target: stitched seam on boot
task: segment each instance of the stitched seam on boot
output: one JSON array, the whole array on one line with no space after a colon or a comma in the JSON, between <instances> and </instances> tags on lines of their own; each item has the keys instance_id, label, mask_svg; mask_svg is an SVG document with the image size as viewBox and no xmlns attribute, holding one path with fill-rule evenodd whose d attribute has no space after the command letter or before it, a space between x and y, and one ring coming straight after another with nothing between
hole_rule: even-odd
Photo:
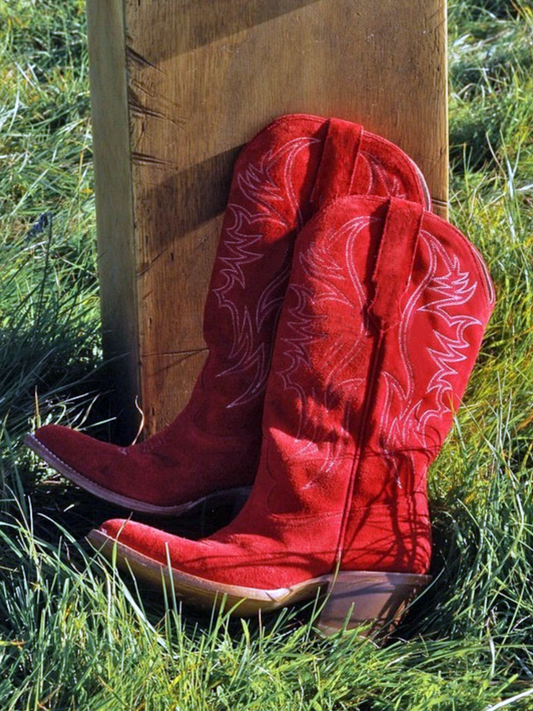
<instances>
[{"instance_id":1,"label":"stitched seam on boot","mask_svg":"<svg viewBox=\"0 0 533 711\"><path fill-rule=\"evenodd\" d=\"M36 437L35 438L39 443L39 444L52 458L56 460L66 468L82 479L88 482L94 488L106 494L112 493L125 498L129 498L134 501L139 501L139 503L148 503L141 500L134 499L134 497L127 496L106 488L93 481L73 467L67 463L53 452Z\"/></svg>"},{"instance_id":2,"label":"stitched seam on boot","mask_svg":"<svg viewBox=\"0 0 533 711\"><path fill-rule=\"evenodd\" d=\"M269 517L275 521L280 527L289 527L300 524L307 524L311 521L319 521L323 519L330 519L342 517L342 511L337 512L320 514L307 514L293 515L289 514L285 515L275 514L269 514Z\"/></svg>"},{"instance_id":3,"label":"stitched seam on boot","mask_svg":"<svg viewBox=\"0 0 533 711\"><path fill-rule=\"evenodd\" d=\"M302 121L311 124L319 124L316 128L320 128L326 123L328 119L324 117L316 116L309 114L287 114L276 119L253 136L243 149L237 158L235 166L237 167L237 165L248 149L256 143L260 138L269 134L274 129L281 125L289 124L295 120Z\"/></svg>"},{"instance_id":4,"label":"stitched seam on boot","mask_svg":"<svg viewBox=\"0 0 533 711\"><path fill-rule=\"evenodd\" d=\"M494 290L489 273L481 254L475 245L457 228L449 223L447 223L436 215L428 213L438 221L439 226L443 223L447 229L451 230L452 235L465 245L469 252L475 264L475 268L480 279L483 283L483 289L489 304L492 305L495 303ZM423 232L428 233L432 236L428 229L423 229Z\"/></svg>"}]
</instances>

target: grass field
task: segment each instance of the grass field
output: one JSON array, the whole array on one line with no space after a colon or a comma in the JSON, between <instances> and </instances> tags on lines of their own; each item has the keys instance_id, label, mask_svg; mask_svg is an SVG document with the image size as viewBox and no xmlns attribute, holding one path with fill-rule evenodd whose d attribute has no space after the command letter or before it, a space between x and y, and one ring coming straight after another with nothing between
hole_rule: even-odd
<instances>
[{"instance_id":1,"label":"grass field","mask_svg":"<svg viewBox=\"0 0 533 711\"><path fill-rule=\"evenodd\" d=\"M95 226L84 6L83 0L0 0L0 480L0 710L5 711L153 711L232 710L489 711L533 708L533 140L533 12L529 5L499 0L459 0L450 6L452 219L477 244L486 259L497 288L498 301L468 393L452 434L431 472L430 491L435 529L434 586L413 608L393 639L380 647L353 634L323 640L312 632L313 610L288 610L265 620L244 622L182 610L179 602L142 591L92 554L82 536L104 517L119 513L73 488L37 461L21 444L24 434L39 424L56 421L106 435L106 381L102 375L95 259Z\"/></svg>"}]
</instances>

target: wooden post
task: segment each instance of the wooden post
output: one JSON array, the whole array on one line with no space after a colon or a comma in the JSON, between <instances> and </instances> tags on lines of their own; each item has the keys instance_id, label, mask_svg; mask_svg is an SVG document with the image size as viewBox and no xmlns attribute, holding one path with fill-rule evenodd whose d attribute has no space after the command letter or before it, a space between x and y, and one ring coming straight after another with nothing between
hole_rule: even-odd
<instances>
[{"instance_id":1,"label":"wooden post","mask_svg":"<svg viewBox=\"0 0 533 711\"><path fill-rule=\"evenodd\" d=\"M133 400L137 394L146 417L145 435L162 428L184 406L205 356L202 334L202 311L235 158L243 145L263 126L283 113L304 112L353 120L399 144L415 160L425 175L437 211L446 215L448 166L446 38L446 0L104 0L88 0L89 33L100 274L106 354L118 356L116 388L124 407L123 422L135 428Z\"/></svg>"}]
</instances>

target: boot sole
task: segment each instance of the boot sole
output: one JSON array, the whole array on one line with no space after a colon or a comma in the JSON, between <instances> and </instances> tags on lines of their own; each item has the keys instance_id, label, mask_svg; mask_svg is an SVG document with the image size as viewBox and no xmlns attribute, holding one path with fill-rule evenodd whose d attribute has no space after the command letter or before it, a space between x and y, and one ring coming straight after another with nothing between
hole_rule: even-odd
<instances>
[{"instance_id":1,"label":"boot sole","mask_svg":"<svg viewBox=\"0 0 533 711\"><path fill-rule=\"evenodd\" d=\"M372 632L396 625L407 607L421 590L431 582L431 576L406 573L396 573L369 571L342 571L336 574L328 574L302 582L290 587L266 590L214 582L164 565L110 537L98 530L92 530L86 538L93 547L117 564L119 568L131 572L137 580L159 588L163 585L178 596L197 606L211 610L215 604L238 617L251 617L263 612L275 611L285 606L314 599L318 595L326 595L317 624L318 629L326 635L334 634L340 630L357 627L367 622L373 622Z\"/></svg>"},{"instance_id":2,"label":"boot sole","mask_svg":"<svg viewBox=\"0 0 533 711\"><path fill-rule=\"evenodd\" d=\"M43 460L63 476L81 488L101 499L129 510L147 514L162 516L180 516L203 504L220 505L233 502L237 504L245 499L250 491L250 487L242 487L218 491L188 502L173 506L161 506L138 500L113 492L93 482L59 458L33 435L29 434L23 442Z\"/></svg>"}]
</instances>

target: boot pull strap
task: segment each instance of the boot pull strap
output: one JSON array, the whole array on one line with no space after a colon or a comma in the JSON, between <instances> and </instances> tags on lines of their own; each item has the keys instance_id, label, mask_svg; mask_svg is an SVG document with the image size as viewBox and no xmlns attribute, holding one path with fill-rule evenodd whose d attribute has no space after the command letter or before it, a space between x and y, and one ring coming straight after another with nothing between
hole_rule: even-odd
<instances>
[{"instance_id":1,"label":"boot pull strap","mask_svg":"<svg viewBox=\"0 0 533 711\"><path fill-rule=\"evenodd\" d=\"M422 206L396 198L390 198L385 222L372 278L374 289L374 296L369 308L369 315L380 330L384 331L397 323L401 316L401 302L408 285L412 269L424 211Z\"/></svg>"},{"instance_id":2,"label":"boot pull strap","mask_svg":"<svg viewBox=\"0 0 533 711\"><path fill-rule=\"evenodd\" d=\"M311 201L315 208L323 207L326 203L337 198L350 195L355 167L363 132L363 126L339 119L332 118L327 121L327 132L317 175L311 197Z\"/></svg>"}]
</instances>

